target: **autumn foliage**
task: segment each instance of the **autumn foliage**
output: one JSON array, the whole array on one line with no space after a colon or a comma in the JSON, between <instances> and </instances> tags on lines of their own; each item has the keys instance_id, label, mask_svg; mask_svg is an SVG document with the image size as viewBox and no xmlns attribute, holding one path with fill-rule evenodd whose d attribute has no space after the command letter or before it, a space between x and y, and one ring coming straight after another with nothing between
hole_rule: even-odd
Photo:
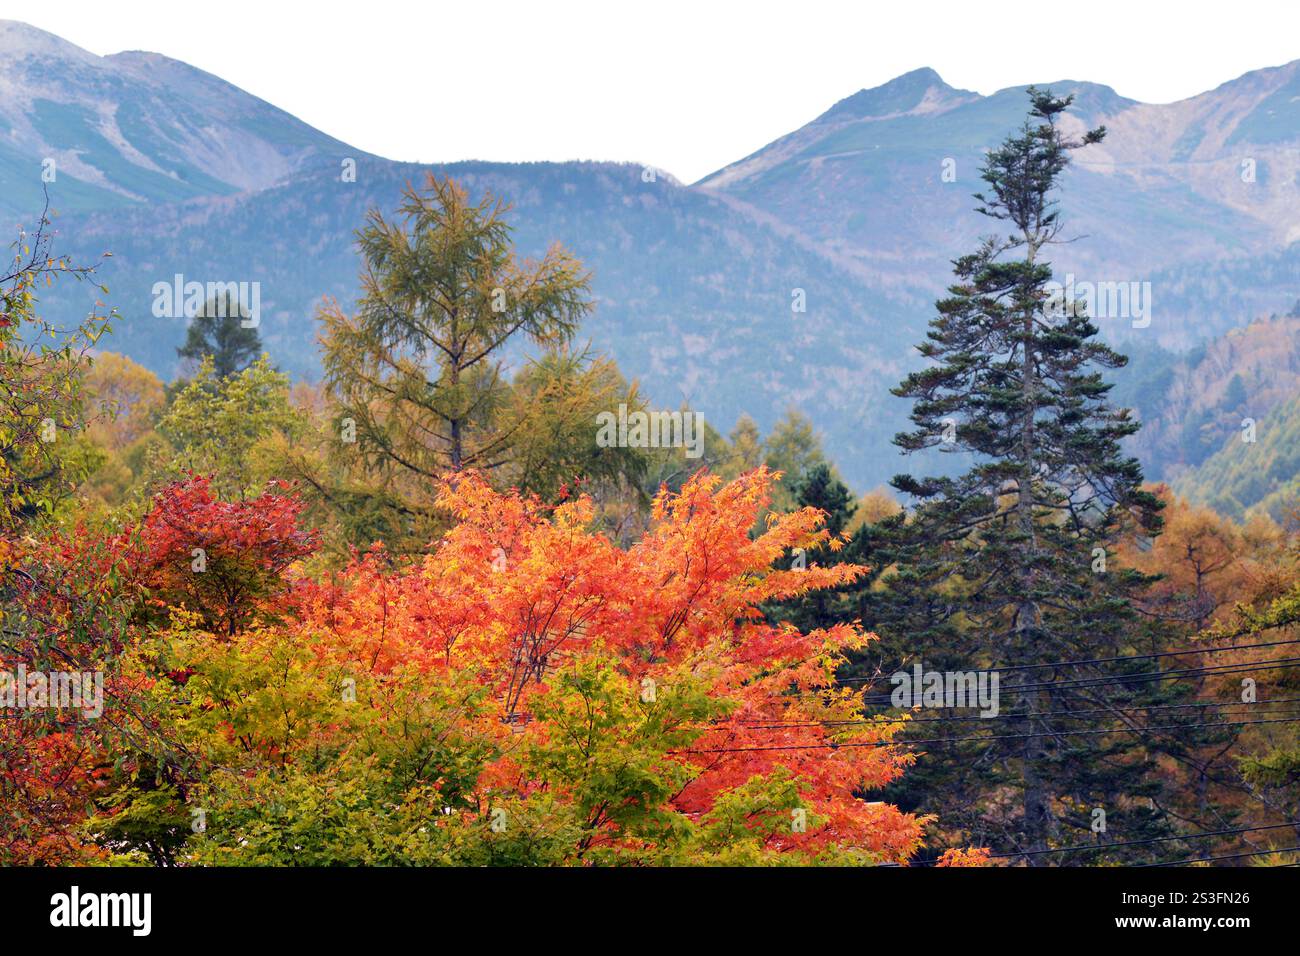
<instances>
[{"instance_id":1,"label":"autumn foliage","mask_svg":"<svg viewBox=\"0 0 1300 956\"><path fill-rule=\"evenodd\" d=\"M162 863L701 863L905 861L920 847L925 821L867 796L898 777L913 757L890 742L901 720L864 717L853 691L835 685L838 664L873 637L848 624L806 633L765 620L759 605L855 580L863 569L847 565L776 569L790 548L836 547L813 508L770 517L762 534L748 534L768 499L772 476L761 468L728 484L702 473L655 500L651 531L627 550L592 530L593 504L583 497L552 508L518 493L500 493L471 472L440 483L436 500L454 525L419 561L398 563L378 547L358 555L343 572L315 582L294 571L315 542L298 524L298 499L282 486L248 502L219 502L201 477L161 491L144 517L100 549L129 599L120 612L123 638L104 657L118 692L106 705L106 724L60 763L79 775L87 812L68 801L53 831L65 838L57 853L27 842L27 858L137 857ZM194 570L194 549L205 552L204 570Z\"/></svg>"},{"instance_id":2,"label":"autumn foliage","mask_svg":"<svg viewBox=\"0 0 1300 956\"><path fill-rule=\"evenodd\" d=\"M870 637L846 626L805 634L763 623L758 604L854 579L859 570L848 566L777 572L770 567L788 548L823 541L818 515L810 510L776 518L765 534L752 541L745 532L764 500L770 476L758 471L720 489L717 478L696 477L677 495L660 496L652 532L626 552L584 529L592 518L590 502L581 499L545 514L535 502L498 494L472 475L444 488L438 501L460 521L432 554L410 570L386 575L381 554L364 558L344 577L349 584L319 596L303 626L331 630L333 648L349 663L376 672L413 665L437 679L471 670L491 695L483 715L499 736L512 735L508 752L489 767L483 780L523 797L546 784L529 776L516 752L546 747L561 723L571 734L603 725L601 747L634 747L648 725L656 726L659 747L645 773L672 778L676 786L656 809L702 820L724 799L753 781L798 780L781 805L751 818L746 826L770 828L764 847L810 851L832 846L903 860L919 845L919 821L888 807L867 804L854 794L882 786L900 773L908 758L886 745L897 725L882 721L851 726L859 713L852 692L834 687L833 672L844 651L860 646ZM588 807L586 846L619 847L632 837L620 822L628 807ZM603 668L630 704L629 719L601 725L613 715L592 707L593 690L583 684ZM789 820L797 805L822 824L792 833ZM630 793L627 798L642 811L651 794Z\"/></svg>"},{"instance_id":3,"label":"autumn foliage","mask_svg":"<svg viewBox=\"0 0 1300 956\"><path fill-rule=\"evenodd\" d=\"M254 499L232 502L218 500L207 477L192 477L154 496L152 508L127 536L139 535L132 566L140 583L151 592L157 605L177 607L198 613L207 630L231 636L262 611L270 611L289 586L284 575L292 563L312 553L318 535L298 527L302 504L295 498L281 493L288 485L275 481L266 493Z\"/></svg>"}]
</instances>

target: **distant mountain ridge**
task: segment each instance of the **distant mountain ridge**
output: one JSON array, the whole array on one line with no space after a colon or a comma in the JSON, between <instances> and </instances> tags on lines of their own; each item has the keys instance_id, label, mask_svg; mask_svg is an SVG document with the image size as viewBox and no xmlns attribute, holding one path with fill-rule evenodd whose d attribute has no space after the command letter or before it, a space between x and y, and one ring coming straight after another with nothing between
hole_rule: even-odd
<instances>
[{"instance_id":1,"label":"distant mountain ridge","mask_svg":"<svg viewBox=\"0 0 1300 956\"><path fill-rule=\"evenodd\" d=\"M1219 263L1281 253L1300 238L1300 60L1285 66L1252 72L1207 93L1170 105L1140 104L1102 85L1065 80L1041 85L1076 97L1065 127L1075 134L1104 123L1109 132L1104 142L1074 157L1064 190L1068 232L1088 239L1054 251L1057 267L1094 279L1166 280L1189 263ZM1024 120L1024 87L1009 88L985 97L950 87L932 70L924 68L841 101L812 122L701 181L699 187L727 195L790 224L810 241L857 263L863 276L885 284L907 283L932 290L954 258L993 226L970 212L970 194L981 188L978 171L983 151ZM1259 313L1222 316L1211 302L1195 333L1172 320L1157 325L1152 335L1168 346L1183 347L1255 317ZM1195 308L1174 289L1161 289L1178 309ZM1272 308L1288 305L1287 290L1273 288Z\"/></svg>"},{"instance_id":2,"label":"distant mountain ridge","mask_svg":"<svg viewBox=\"0 0 1300 956\"><path fill-rule=\"evenodd\" d=\"M64 213L117 208L126 204L170 202L266 189L290 178L314 162L363 154L210 74L158 54L134 51L99 57L43 31L12 21L0 21L0 121L7 132L0 140L1 214L29 214L41 193L40 164L54 160L54 182L49 184Z\"/></svg>"},{"instance_id":3,"label":"distant mountain ridge","mask_svg":"<svg viewBox=\"0 0 1300 956\"><path fill-rule=\"evenodd\" d=\"M311 378L319 373L312 313L323 294L350 302L357 290L353 235L368 208L394 209L402 186L435 169L513 201L518 247L531 255L560 240L592 269L598 308L582 332L664 405L688 401L724 433L744 411L766 428L792 404L810 414L846 477L865 489L908 467L889 444L907 409L887 392L918 360L914 349L951 274L951 262L993 226L972 211L982 153L1023 120L1027 100L1020 86L986 96L949 87L932 69L917 70L837 102L808 124L691 186L620 163L461 163L421 167L366 154L209 74L156 54L132 52L100 58L35 28L0 20L0 214L29 225L48 185L63 250L86 257L114 251L102 274L124 319L109 345L171 376L185 323L151 315L150 289L174 277L261 282L264 340L281 368ZM1164 106L1139 104L1095 83L1044 84L1077 97L1066 121L1074 131L1105 122L1107 141L1078 155L1062 196L1068 233L1082 238L1054 252L1058 276L1150 282L1154 318L1144 329L1119 316L1098 319L1105 335L1155 356L1191 348L1300 300L1300 66L1299 62L1247 74L1197 97ZM43 308L72 315L88 308L90 291L69 282L46 292ZM53 158L55 182L42 183L43 161ZM347 160L355 164L355 182L342 175Z\"/></svg>"}]
</instances>

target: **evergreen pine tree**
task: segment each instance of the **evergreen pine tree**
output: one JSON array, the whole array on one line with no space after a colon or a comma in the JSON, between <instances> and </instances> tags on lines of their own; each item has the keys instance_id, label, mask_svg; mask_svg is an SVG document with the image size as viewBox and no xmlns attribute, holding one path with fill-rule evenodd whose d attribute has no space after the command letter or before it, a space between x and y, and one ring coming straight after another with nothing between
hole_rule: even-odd
<instances>
[{"instance_id":1,"label":"evergreen pine tree","mask_svg":"<svg viewBox=\"0 0 1300 956\"><path fill-rule=\"evenodd\" d=\"M176 351L180 357L200 364L205 357L212 356L215 377L220 380L239 374L254 363L262 355L263 347L256 327L245 324L250 314L232 292L210 299L194 317L188 328L186 342Z\"/></svg>"},{"instance_id":2,"label":"evergreen pine tree","mask_svg":"<svg viewBox=\"0 0 1300 956\"><path fill-rule=\"evenodd\" d=\"M829 465L820 463L812 466L793 486L794 495L799 507L813 507L826 512L826 529L834 536L841 535L852 519L856 510L856 503L848 487L834 475Z\"/></svg>"},{"instance_id":3,"label":"evergreen pine tree","mask_svg":"<svg viewBox=\"0 0 1300 956\"><path fill-rule=\"evenodd\" d=\"M857 507L851 492L834 474L825 462L813 465L790 488L797 508L813 507L826 513L825 528L835 537L840 536L852 520ZM835 589L826 588L812 591L807 594L774 605L766 609L770 621L791 621L802 630L822 627L843 619L849 588ZM859 536L850 538L849 543L836 552L825 546L802 553L791 553L788 566L792 567L846 563L859 563Z\"/></svg>"},{"instance_id":4,"label":"evergreen pine tree","mask_svg":"<svg viewBox=\"0 0 1300 956\"><path fill-rule=\"evenodd\" d=\"M1007 229L955 263L956 282L940 302L922 351L930 364L907 377L893 394L913 400L912 429L894 439L907 452L931 448L960 455L965 471L956 477L895 477L893 484L917 503L909 522L893 521L894 543L871 556L892 567L885 596L864 594L856 612L886 635L885 656L922 658L927 669L1001 668L1001 720L926 722L920 738L960 737L977 743L926 746L931 773L912 774L908 784L926 788L917 805L1003 852L1026 852L1027 863L1102 861L1096 856L1071 861L1041 853L1051 844L1126 841L1169 831L1155 799L1161 785L1148 766L1152 749L1184 753L1187 735L1125 732L1163 722L1140 708L1190 690L1176 681L1115 682L1115 676L1158 670L1161 660L1130 657L1162 648L1159 631L1137 617L1132 605L1151 579L1116 565L1112 548L1124 531L1153 536L1160 529L1159 500L1141 488L1140 466L1121 452L1120 441L1140 427L1127 410L1110 406L1101 370L1121 367L1126 360L1101 342L1081 303L1053 300L1047 251L1062 229L1054 191L1072 150L1102 140L1104 127L1071 141L1062 134L1057 121L1072 101L1030 87L1031 113L1021 128L987 156L978 210ZM1131 659L1079 667L1054 667L1053 662L1113 657ZM1098 807L1107 815L1104 835L1093 828ZM1006 794L1018 793L1017 807L1006 807ZM1091 710L1093 719L1064 715Z\"/></svg>"}]
</instances>

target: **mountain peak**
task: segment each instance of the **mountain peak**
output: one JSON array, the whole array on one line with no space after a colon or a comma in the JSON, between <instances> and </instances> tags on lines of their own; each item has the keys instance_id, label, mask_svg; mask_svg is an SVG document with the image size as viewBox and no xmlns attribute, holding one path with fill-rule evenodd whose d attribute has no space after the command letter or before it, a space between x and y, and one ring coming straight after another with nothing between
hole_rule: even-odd
<instances>
[{"instance_id":1,"label":"mountain peak","mask_svg":"<svg viewBox=\"0 0 1300 956\"><path fill-rule=\"evenodd\" d=\"M833 119L839 120L876 117L910 112L921 106L928 96L958 92L946 84L935 70L929 67L922 67L903 74L879 86L862 90L838 102L822 115L818 120Z\"/></svg>"},{"instance_id":2,"label":"mountain peak","mask_svg":"<svg viewBox=\"0 0 1300 956\"><path fill-rule=\"evenodd\" d=\"M63 59L98 60L95 55L54 34L17 20L0 19L0 59L15 59L27 56L36 56Z\"/></svg>"},{"instance_id":3,"label":"mountain peak","mask_svg":"<svg viewBox=\"0 0 1300 956\"><path fill-rule=\"evenodd\" d=\"M167 203L268 188L321 160L361 154L265 102L200 69L156 53L133 51L102 57L27 23L0 19L0 128L8 132L0 148L0 212L29 214L44 202L43 182L19 172L24 163L50 158L57 161L57 185L51 190L64 212L127 207L143 202Z\"/></svg>"},{"instance_id":4,"label":"mountain peak","mask_svg":"<svg viewBox=\"0 0 1300 956\"><path fill-rule=\"evenodd\" d=\"M936 70L927 66L908 71L874 89L880 90L901 87L914 87L918 86L923 89L931 85L946 85Z\"/></svg>"}]
</instances>

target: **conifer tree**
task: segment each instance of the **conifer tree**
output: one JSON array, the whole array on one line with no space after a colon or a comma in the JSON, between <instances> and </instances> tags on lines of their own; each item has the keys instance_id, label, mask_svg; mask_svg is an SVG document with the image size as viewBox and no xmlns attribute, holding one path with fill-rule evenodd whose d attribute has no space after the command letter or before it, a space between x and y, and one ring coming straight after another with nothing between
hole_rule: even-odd
<instances>
[{"instance_id":1,"label":"conifer tree","mask_svg":"<svg viewBox=\"0 0 1300 956\"><path fill-rule=\"evenodd\" d=\"M227 293L207 301L188 326L186 341L177 351L179 357L200 365L205 357L211 357L215 376L219 381L238 374L253 364L262 353L263 347L257 328L248 322L250 314L233 293Z\"/></svg>"},{"instance_id":2,"label":"conifer tree","mask_svg":"<svg viewBox=\"0 0 1300 956\"><path fill-rule=\"evenodd\" d=\"M568 345L590 307L589 278L578 261L557 244L538 262L518 262L505 216L508 207L489 193L473 203L460 184L430 175L424 191L407 186L397 220L372 209L357 239L364 261L361 298L353 315L331 303L320 311L325 379L342 418L354 422L357 447L374 466L424 479L467 468L491 471L509 462L513 435L523 423L504 414L510 385L503 375L503 349L519 335L547 349Z\"/></svg>"},{"instance_id":3,"label":"conifer tree","mask_svg":"<svg viewBox=\"0 0 1300 956\"><path fill-rule=\"evenodd\" d=\"M857 506L849 489L834 473L829 465L823 462L813 465L790 488L796 508L814 507L825 514L825 528L833 539L841 539L854 516ZM774 622L787 621L798 627L824 627L846 619L849 594L856 586L851 585L839 588L829 588L805 594L765 609L769 619ZM788 567L802 569L812 566L827 566L837 563L861 563L864 535L856 534L834 549L827 545L791 553L788 558Z\"/></svg>"},{"instance_id":4,"label":"conifer tree","mask_svg":"<svg viewBox=\"0 0 1300 956\"><path fill-rule=\"evenodd\" d=\"M1127 361L1101 342L1082 302L1054 299L1047 253L1063 228L1054 191L1074 149L1102 141L1104 126L1071 141L1057 123L1073 99L1030 88L1030 114L1020 129L987 155L978 210L1006 231L955 262L956 283L939 303L922 351L928 366L908 376L893 393L912 400L912 429L894 439L906 452L934 449L954 454L964 471L954 477L897 476L892 483L916 502L909 522L894 522L898 546L875 557L895 566L885 599L867 599L898 652L922 656L928 669L1003 666L1000 721L928 724L925 739L946 734L1005 738L959 749L938 747L949 781L929 780L932 800L945 801L946 822L967 827L1004 851L1025 852L1028 863L1060 862L1040 852L1062 842L1112 841L1092 827L1098 807L1127 841L1164 828L1145 747L1181 751L1181 736L1132 733L1132 728L1163 723L1135 705L1157 702L1188 689L1175 681L1114 681L1120 675L1157 670L1159 659L1136 659L1057 669L1051 662L1121 657L1160 648L1159 635L1133 613L1133 602L1151 579L1115 564L1113 549L1123 531L1158 534L1160 501L1142 488L1140 465L1121 451L1120 441L1140 427L1127 410L1110 406L1102 373ZM1019 792L1018 806L1010 813L990 797L996 787ZM953 760L966 769L978 758L982 780L956 780ZM1099 716L1085 722L1064 713L1090 710Z\"/></svg>"},{"instance_id":5,"label":"conifer tree","mask_svg":"<svg viewBox=\"0 0 1300 956\"><path fill-rule=\"evenodd\" d=\"M825 529L834 537L840 537L852 519L856 510L856 503L848 487L836 477L829 465L823 462L814 465L798 479L792 490L799 507L814 507L826 513Z\"/></svg>"}]
</instances>

